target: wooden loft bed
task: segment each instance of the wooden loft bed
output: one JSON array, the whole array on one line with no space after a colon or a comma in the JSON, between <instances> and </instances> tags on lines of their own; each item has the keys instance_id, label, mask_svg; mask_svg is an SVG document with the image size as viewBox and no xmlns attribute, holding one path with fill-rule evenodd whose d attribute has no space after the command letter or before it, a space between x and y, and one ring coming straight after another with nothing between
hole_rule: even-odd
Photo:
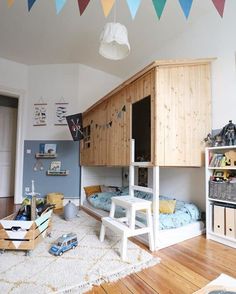
<instances>
[{"instance_id":1,"label":"wooden loft bed","mask_svg":"<svg viewBox=\"0 0 236 294\"><path fill-rule=\"evenodd\" d=\"M199 167L203 165L204 148L203 139L211 130L211 80L210 69L212 59L198 59L200 60L164 61L155 61L138 73L130 78L97 102L83 113L83 122L85 130L85 138L81 142L80 160L82 166L130 166L131 138L135 138L137 148L136 161L148 161L151 166L172 166ZM144 149L143 143L144 139L148 148ZM149 125L146 124L149 119Z\"/></svg>"},{"instance_id":2,"label":"wooden loft bed","mask_svg":"<svg viewBox=\"0 0 236 294\"><path fill-rule=\"evenodd\" d=\"M153 204L159 196L159 167L201 167L204 163L204 144L203 139L211 130L211 65L212 59L202 59L200 60L164 61L154 62L109 93L83 113L83 123L85 130L85 139L81 141L80 158L82 169L82 184L83 182L83 170L87 167L123 167L131 165L131 151L132 139L135 139L134 162L138 162L137 166L154 167L155 173L153 180ZM192 226L186 226L176 229L158 231L158 223L156 220L155 236L157 248L162 248L201 234L205 230L202 222L197 222ZM97 216L104 216L104 214L90 206L84 197L81 197L81 206ZM159 216L158 208L155 203L154 222ZM81 196L83 188L81 184Z\"/></svg>"}]
</instances>

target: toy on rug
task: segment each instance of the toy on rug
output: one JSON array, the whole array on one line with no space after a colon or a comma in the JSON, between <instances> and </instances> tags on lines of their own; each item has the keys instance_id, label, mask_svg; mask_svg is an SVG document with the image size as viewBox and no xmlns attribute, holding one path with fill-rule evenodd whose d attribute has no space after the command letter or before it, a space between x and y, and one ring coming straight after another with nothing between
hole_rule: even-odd
<instances>
[{"instance_id":1,"label":"toy on rug","mask_svg":"<svg viewBox=\"0 0 236 294\"><path fill-rule=\"evenodd\" d=\"M71 249L75 249L76 245L77 247L78 245L77 235L74 233L70 233L68 234L64 234L55 241L55 243L53 243L49 251L49 253L50 253L56 256L61 256L64 252L69 250Z\"/></svg>"}]
</instances>

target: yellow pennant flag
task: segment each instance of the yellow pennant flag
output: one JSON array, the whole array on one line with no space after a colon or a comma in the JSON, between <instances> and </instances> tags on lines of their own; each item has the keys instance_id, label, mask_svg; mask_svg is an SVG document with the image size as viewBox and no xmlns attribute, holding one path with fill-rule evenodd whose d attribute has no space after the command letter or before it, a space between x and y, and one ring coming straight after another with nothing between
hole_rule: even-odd
<instances>
[{"instance_id":1,"label":"yellow pennant flag","mask_svg":"<svg viewBox=\"0 0 236 294\"><path fill-rule=\"evenodd\" d=\"M7 4L9 8L14 4L14 0L7 0Z\"/></svg>"},{"instance_id":2,"label":"yellow pennant flag","mask_svg":"<svg viewBox=\"0 0 236 294\"><path fill-rule=\"evenodd\" d=\"M103 9L104 15L106 18L109 14L114 4L115 0L101 0L102 7Z\"/></svg>"}]
</instances>

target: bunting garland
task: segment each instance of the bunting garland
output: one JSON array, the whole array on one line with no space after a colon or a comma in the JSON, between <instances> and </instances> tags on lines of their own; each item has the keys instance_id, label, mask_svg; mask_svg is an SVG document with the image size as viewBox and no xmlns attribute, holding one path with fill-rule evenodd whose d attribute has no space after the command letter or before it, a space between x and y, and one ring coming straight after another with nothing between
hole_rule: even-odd
<instances>
[{"instance_id":1,"label":"bunting garland","mask_svg":"<svg viewBox=\"0 0 236 294\"><path fill-rule=\"evenodd\" d=\"M159 19L160 19L166 3L166 0L152 0L156 13Z\"/></svg>"},{"instance_id":2,"label":"bunting garland","mask_svg":"<svg viewBox=\"0 0 236 294\"><path fill-rule=\"evenodd\" d=\"M193 0L179 0L179 2L184 13L186 18L187 19L189 15L192 5Z\"/></svg>"},{"instance_id":3,"label":"bunting garland","mask_svg":"<svg viewBox=\"0 0 236 294\"><path fill-rule=\"evenodd\" d=\"M30 11L32 7L36 1L37 0L28 0L28 11Z\"/></svg>"},{"instance_id":4,"label":"bunting garland","mask_svg":"<svg viewBox=\"0 0 236 294\"><path fill-rule=\"evenodd\" d=\"M134 19L138 9L141 2L141 0L126 0L132 17L132 19Z\"/></svg>"},{"instance_id":5,"label":"bunting garland","mask_svg":"<svg viewBox=\"0 0 236 294\"><path fill-rule=\"evenodd\" d=\"M153 5L158 19L160 19L164 10L167 0L152 0ZM142 0L126 0L132 19L134 19L138 10ZM193 0L178 0L182 10L187 20L188 19L193 2ZM101 5L103 10L104 16L107 17L113 7L116 0L100 0ZM226 0L207 0L212 2L219 15L223 18L224 11L225 5ZM77 0L79 8L80 14L81 16L88 6L91 0ZM59 14L67 2L67 0L55 0L56 13ZM28 6L28 11L30 12L33 6L37 0L27 0ZM10 9L14 4L15 0L7 0L7 5ZM172 1L174 0L169 0Z\"/></svg>"},{"instance_id":6,"label":"bunting garland","mask_svg":"<svg viewBox=\"0 0 236 294\"><path fill-rule=\"evenodd\" d=\"M91 0L78 0L79 10L80 10L80 14L81 16L87 7L90 1Z\"/></svg>"},{"instance_id":7,"label":"bunting garland","mask_svg":"<svg viewBox=\"0 0 236 294\"><path fill-rule=\"evenodd\" d=\"M220 16L223 17L225 4L225 0L212 0L212 1Z\"/></svg>"},{"instance_id":8,"label":"bunting garland","mask_svg":"<svg viewBox=\"0 0 236 294\"><path fill-rule=\"evenodd\" d=\"M60 13L67 1L68 0L55 0L56 12L58 15Z\"/></svg>"},{"instance_id":9,"label":"bunting garland","mask_svg":"<svg viewBox=\"0 0 236 294\"><path fill-rule=\"evenodd\" d=\"M107 17L109 14L115 2L115 0L101 0L101 4L103 9L104 16Z\"/></svg>"},{"instance_id":10,"label":"bunting garland","mask_svg":"<svg viewBox=\"0 0 236 294\"><path fill-rule=\"evenodd\" d=\"M7 0L7 4L10 9L11 5L12 7L14 3L14 0Z\"/></svg>"}]
</instances>

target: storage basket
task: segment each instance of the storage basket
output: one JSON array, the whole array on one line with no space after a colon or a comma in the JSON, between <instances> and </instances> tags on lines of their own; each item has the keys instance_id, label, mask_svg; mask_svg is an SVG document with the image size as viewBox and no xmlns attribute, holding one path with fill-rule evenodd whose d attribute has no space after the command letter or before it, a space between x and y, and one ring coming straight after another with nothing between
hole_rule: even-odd
<instances>
[{"instance_id":1,"label":"storage basket","mask_svg":"<svg viewBox=\"0 0 236 294\"><path fill-rule=\"evenodd\" d=\"M55 204L55 209L59 209L63 208L63 204L64 194L58 192L54 192L52 193L48 193L47 196L47 203L54 204Z\"/></svg>"},{"instance_id":2,"label":"storage basket","mask_svg":"<svg viewBox=\"0 0 236 294\"><path fill-rule=\"evenodd\" d=\"M225 182L221 182L209 181L209 198L217 199L222 200L234 202L236 202L236 183Z\"/></svg>"}]
</instances>

